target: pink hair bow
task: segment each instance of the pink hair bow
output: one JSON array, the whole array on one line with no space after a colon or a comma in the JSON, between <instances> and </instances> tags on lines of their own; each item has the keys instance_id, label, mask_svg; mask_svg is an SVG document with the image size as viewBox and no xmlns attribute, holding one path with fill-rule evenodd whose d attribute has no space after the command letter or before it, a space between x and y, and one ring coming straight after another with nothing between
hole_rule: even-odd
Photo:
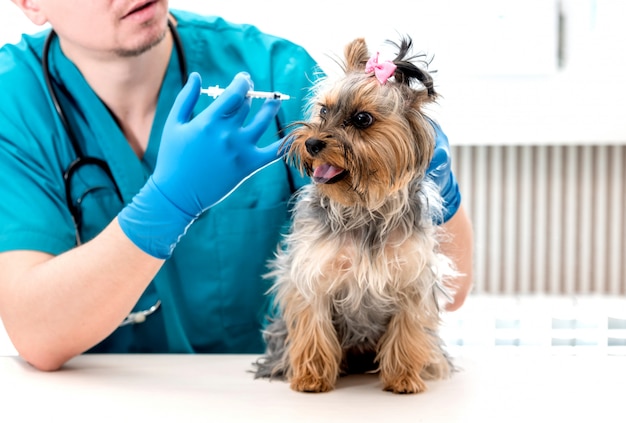
<instances>
[{"instance_id":1,"label":"pink hair bow","mask_svg":"<svg viewBox=\"0 0 626 423\"><path fill-rule=\"evenodd\" d=\"M397 67L393 62L387 60L381 63L378 63L379 51L375 55L370 58L366 64L365 71L370 74L372 71L382 86L387 82L387 81L394 73Z\"/></svg>"}]
</instances>

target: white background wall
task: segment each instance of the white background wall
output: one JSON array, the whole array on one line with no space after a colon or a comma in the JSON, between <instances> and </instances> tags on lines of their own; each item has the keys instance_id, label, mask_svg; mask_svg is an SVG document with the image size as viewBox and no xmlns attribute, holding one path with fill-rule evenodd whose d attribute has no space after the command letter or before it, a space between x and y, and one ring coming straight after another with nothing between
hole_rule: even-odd
<instances>
[{"instance_id":1,"label":"white background wall","mask_svg":"<svg viewBox=\"0 0 626 423\"><path fill-rule=\"evenodd\" d=\"M622 124L626 101L626 87L623 76L626 72L626 2L620 0L418 0L402 3L344 0L324 0L296 6L294 0L234 0L217 2L196 0L170 0L172 7L219 15L236 22L254 23L262 30L292 39L307 48L331 74L334 70L328 55L340 55L344 45L354 37L365 36L375 50L383 40L396 37L397 32L411 34L418 50L434 55L432 69L437 69L436 82L442 97L433 112L443 125L452 142L458 145L535 144L543 145L625 143L626 125ZM0 43L17 40L21 32L34 30L10 2L0 2ZM559 10L564 20L561 48L563 63L559 66Z\"/></svg>"}]
</instances>

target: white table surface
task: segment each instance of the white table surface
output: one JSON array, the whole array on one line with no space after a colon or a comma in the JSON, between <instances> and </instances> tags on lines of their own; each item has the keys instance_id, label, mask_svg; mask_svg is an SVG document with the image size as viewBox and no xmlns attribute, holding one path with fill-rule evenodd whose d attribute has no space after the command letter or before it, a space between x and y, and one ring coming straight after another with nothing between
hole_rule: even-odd
<instances>
[{"instance_id":1,"label":"white table surface","mask_svg":"<svg viewBox=\"0 0 626 423\"><path fill-rule=\"evenodd\" d=\"M427 422L626 422L626 355L614 356L605 354L555 355L546 350L516 349L470 349L466 347L453 351L457 365L462 369L449 379L430 383L428 391L415 395L397 395L383 391L376 375L359 375L342 378L334 391L320 395L292 392L286 382L255 380L249 371L256 356L246 355L86 355L75 358L60 371L48 373L37 371L18 357L0 357L0 421L121 421L144 422L164 421L197 422L392 422L396 421Z\"/></svg>"}]
</instances>

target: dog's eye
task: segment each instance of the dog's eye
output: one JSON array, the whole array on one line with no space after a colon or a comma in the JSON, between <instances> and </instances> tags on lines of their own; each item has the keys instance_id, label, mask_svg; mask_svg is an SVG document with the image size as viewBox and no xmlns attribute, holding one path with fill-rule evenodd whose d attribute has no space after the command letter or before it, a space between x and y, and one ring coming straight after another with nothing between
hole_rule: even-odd
<instances>
[{"instance_id":1,"label":"dog's eye","mask_svg":"<svg viewBox=\"0 0 626 423\"><path fill-rule=\"evenodd\" d=\"M319 115L320 117L325 118L328 112L328 110L326 106L321 106L320 108Z\"/></svg>"},{"instance_id":2,"label":"dog's eye","mask_svg":"<svg viewBox=\"0 0 626 423\"><path fill-rule=\"evenodd\" d=\"M365 129L372 125L374 121L374 119L371 114L370 114L366 112L358 112L353 116L351 120L353 125L358 128L361 129Z\"/></svg>"}]
</instances>

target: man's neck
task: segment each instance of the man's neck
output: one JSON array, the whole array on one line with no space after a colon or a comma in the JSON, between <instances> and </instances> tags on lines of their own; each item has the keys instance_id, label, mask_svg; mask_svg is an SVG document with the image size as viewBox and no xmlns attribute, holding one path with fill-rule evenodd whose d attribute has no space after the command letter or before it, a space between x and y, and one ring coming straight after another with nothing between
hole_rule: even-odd
<instances>
[{"instance_id":1,"label":"man's neck","mask_svg":"<svg viewBox=\"0 0 626 423\"><path fill-rule=\"evenodd\" d=\"M155 112L159 93L170 58L173 44L172 35L168 30L163 40L149 50L137 56L131 57L110 56L110 57L76 54L70 50L65 52L80 70L82 74L94 91L110 110L131 146L138 156L142 157L146 149Z\"/></svg>"}]
</instances>

